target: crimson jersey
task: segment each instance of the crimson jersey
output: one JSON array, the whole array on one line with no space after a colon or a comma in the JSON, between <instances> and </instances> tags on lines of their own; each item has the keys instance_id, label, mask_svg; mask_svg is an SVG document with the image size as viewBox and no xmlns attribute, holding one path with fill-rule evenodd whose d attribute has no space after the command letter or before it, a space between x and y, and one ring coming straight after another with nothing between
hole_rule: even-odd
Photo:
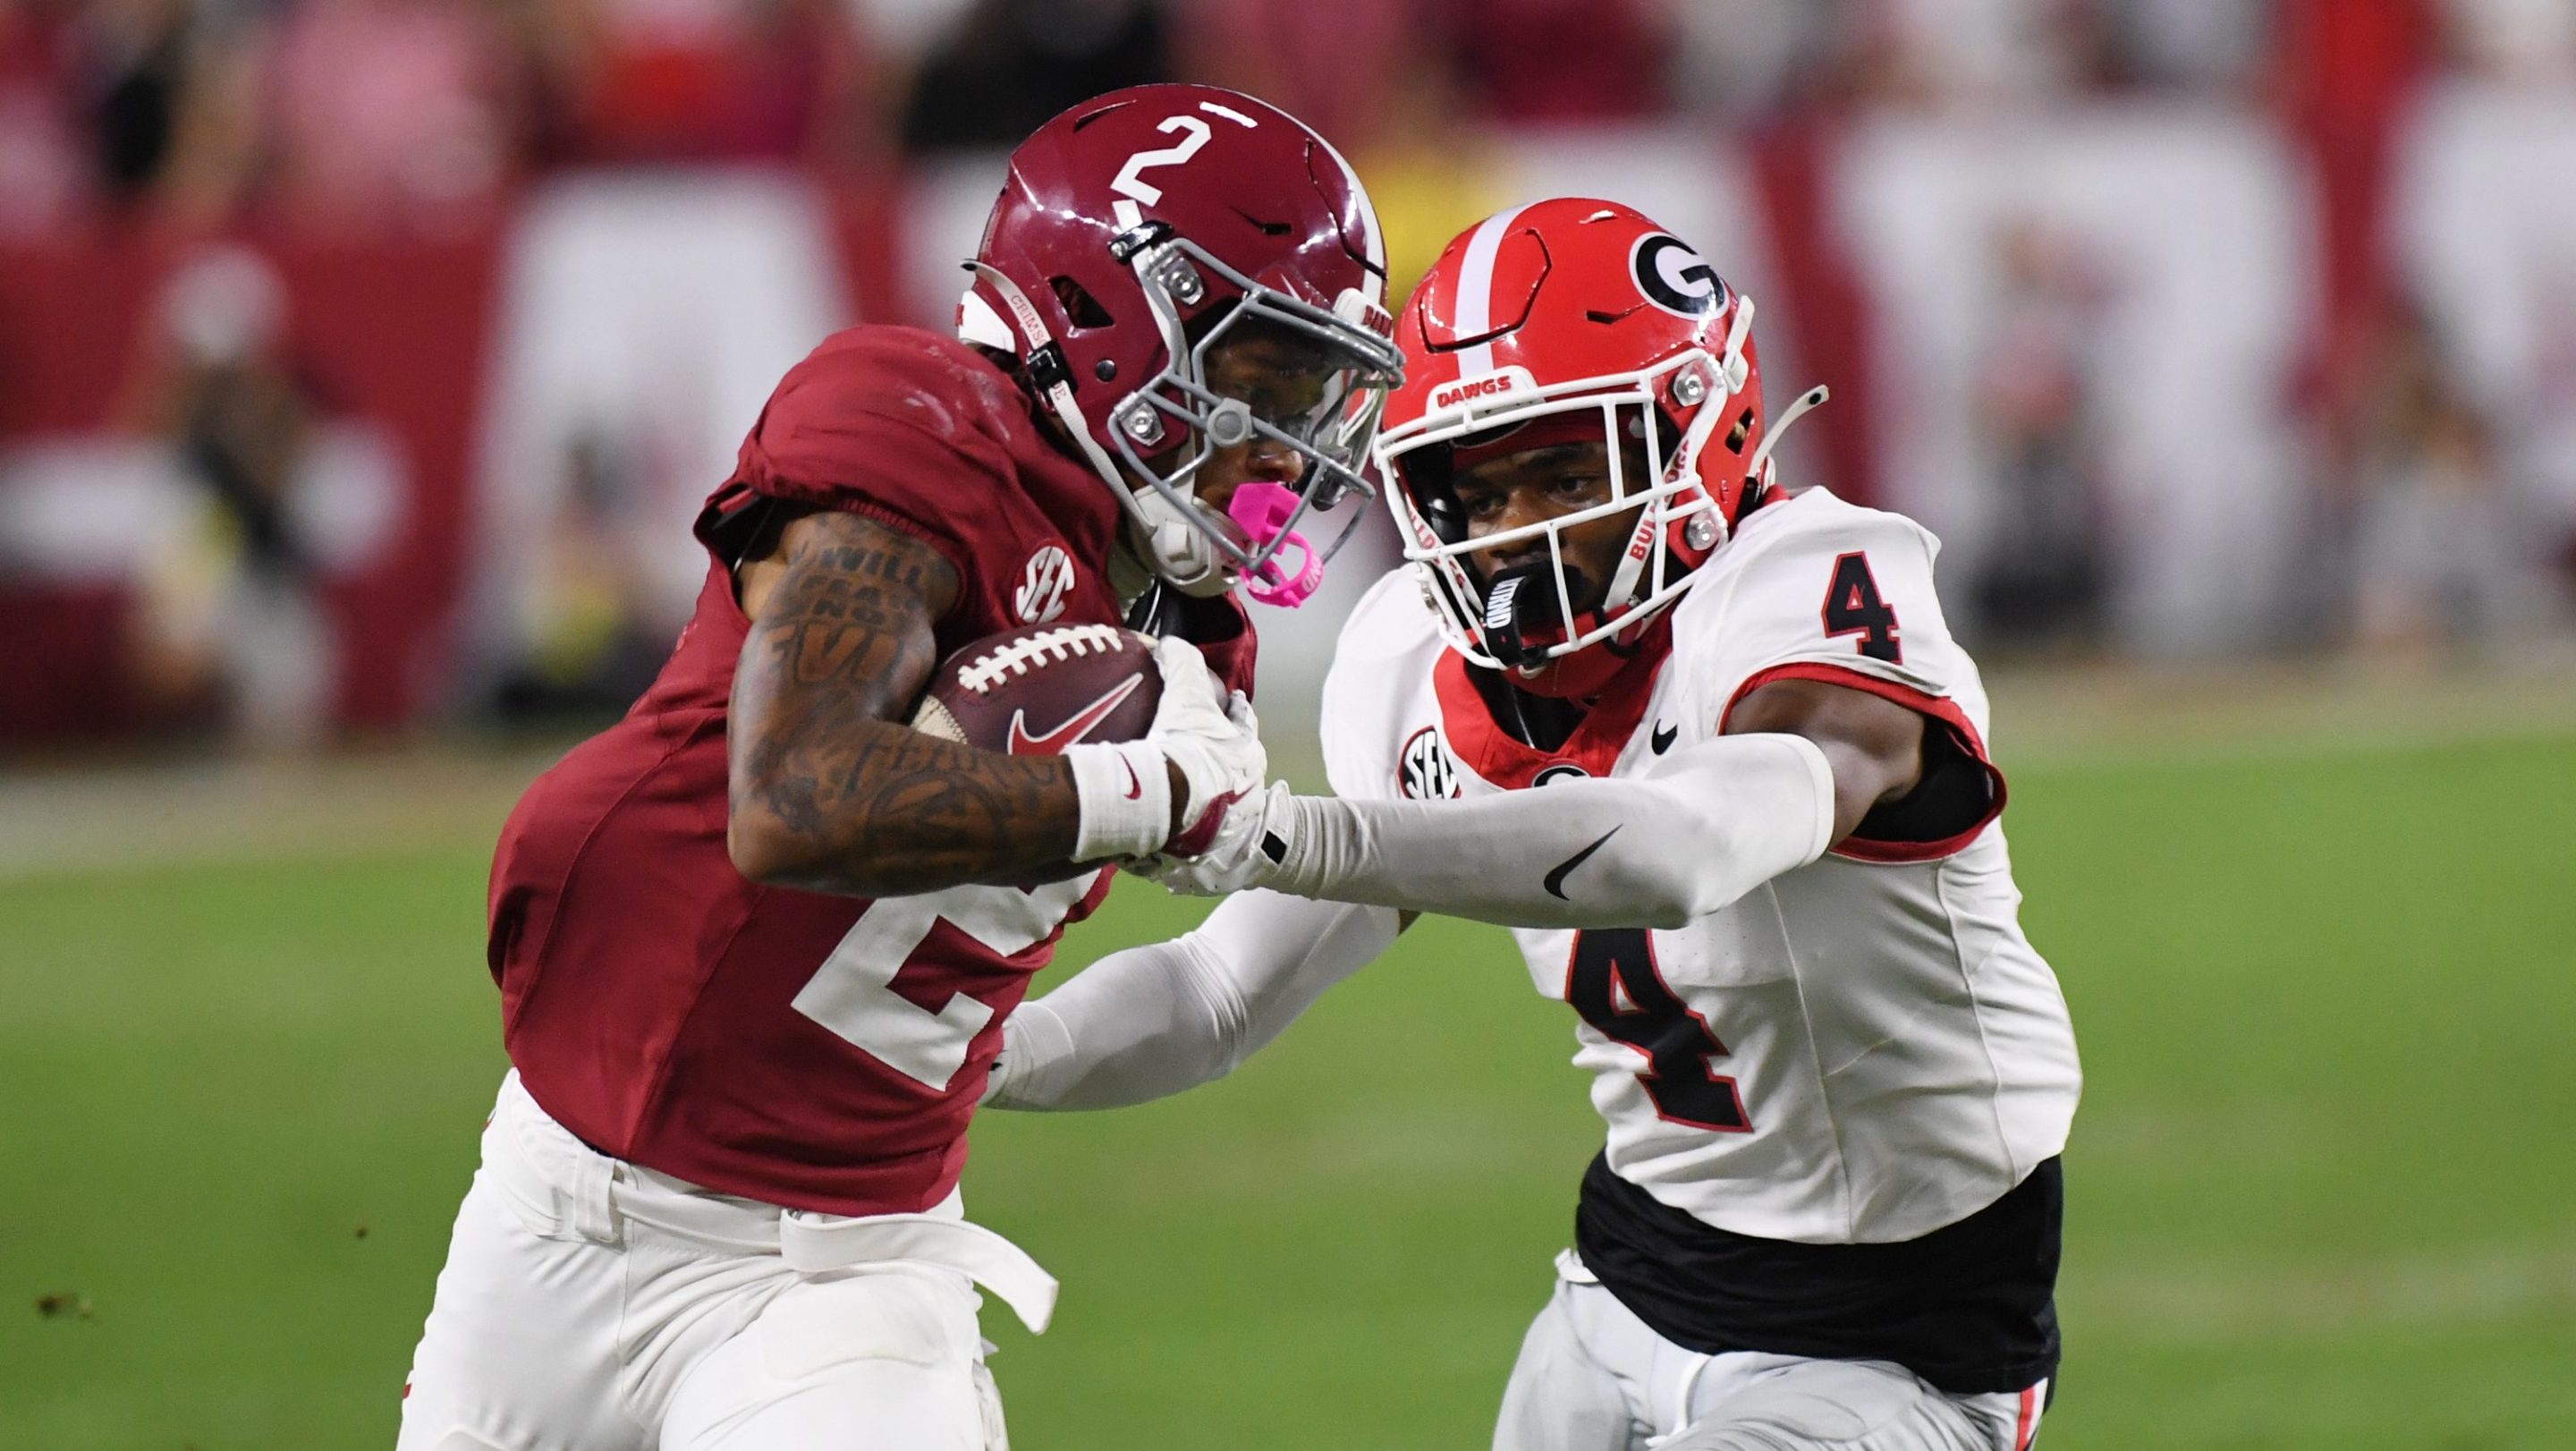
<instances>
[{"instance_id":1,"label":"crimson jersey","mask_svg":"<svg viewBox=\"0 0 2576 1451\"><path fill-rule=\"evenodd\" d=\"M936 631L942 652L1024 622L1117 623L1121 604L1102 572L1122 513L1101 479L1052 444L1017 384L971 348L925 331L868 325L833 336L783 378L696 528L714 557L693 618L656 681L620 723L577 748L530 787L503 829L491 875L489 963L502 991L506 1046L526 1088L549 1114L599 1150L723 1192L840 1215L925 1210L947 1196L963 1168L965 1130L1010 1013L1066 923L1087 915L1107 892L1109 872L1031 889L976 886L874 901L756 885L736 872L727 850L727 710L733 672L749 626L734 597L729 556L762 499L857 512L926 541L957 570L961 596ZM1207 648L1219 674L1248 689L1252 638L1230 603L1231 644Z\"/></svg>"}]
</instances>

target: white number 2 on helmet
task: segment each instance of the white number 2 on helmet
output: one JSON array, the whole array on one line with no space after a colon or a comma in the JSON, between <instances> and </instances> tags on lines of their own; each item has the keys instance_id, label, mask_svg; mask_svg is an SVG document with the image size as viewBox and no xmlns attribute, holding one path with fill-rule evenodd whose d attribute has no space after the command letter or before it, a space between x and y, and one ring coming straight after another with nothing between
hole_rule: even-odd
<instances>
[{"instance_id":1,"label":"white number 2 on helmet","mask_svg":"<svg viewBox=\"0 0 2576 1451\"><path fill-rule=\"evenodd\" d=\"M1185 133L1181 141L1171 146L1133 154L1110 185L1122 198L1113 205L1121 229L1132 228L1141 223L1141 206L1159 203L1162 189L1141 179L1144 170L1186 162L1211 138L1212 130L1208 123L1190 115L1174 115L1162 121L1156 129L1166 134Z\"/></svg>"},{"instance_id":2,"label":"white number 2 on helmet","mask_svg":"<svg viewBox=\"0 0 2576 1451\"><path fill-rule=\"evenodd\" d=\"M1141 224L1141 206L1159 203L1162 189L1142 180L1144 170L1186 162L1209 140L1213 130L1208 123L1193 116L1173 115L1160 122L1156 129L1166 134L1185 133L1180 143L1132 155L1110 185L1122 198L1113 204L1116 221L1123 231ZM1239 110L1211 101L1201 101L1198 108L1251 130L1259 123Z\"/></svg>"}]
</instances>

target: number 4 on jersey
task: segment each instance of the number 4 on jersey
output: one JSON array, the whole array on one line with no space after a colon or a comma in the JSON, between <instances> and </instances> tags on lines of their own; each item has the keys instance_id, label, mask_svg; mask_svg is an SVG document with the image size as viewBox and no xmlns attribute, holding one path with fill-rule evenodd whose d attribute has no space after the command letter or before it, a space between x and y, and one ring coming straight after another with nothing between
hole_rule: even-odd
<instances>
[{"instance_id":1,"label":"number 4 on jersey","mask_svg":"<svg viewBox=\"0 0 2576 1451\"><path fill-rule=\"evenodd\" d=\"M1645 1055L1649 1066L1635 1074L1663 1118L1719 1132L1745 1132L1752 1128L1733 1079L1713 1072L1710 1063L1729 1052L1704 1021L1663 980L1653 958L1651 938L1644 929L1591 929L1576 933L1567 980L1565 999L1594 1030Z\"/></svg>"},{"instance_id":2,"label":"number 4 on jersey","mask_svg":"<svg viewBox=\"0 0 2576 1451\"><path fill-rule=\"evenodd\" d=\"M1825 634L1829 637L1860 634L1860 654L1891 663L1902 663L1899 625L1894 609L1883 601L1864 552L1845 553L1836 559L1822 613Z\"/></svg>"}]
</instances>

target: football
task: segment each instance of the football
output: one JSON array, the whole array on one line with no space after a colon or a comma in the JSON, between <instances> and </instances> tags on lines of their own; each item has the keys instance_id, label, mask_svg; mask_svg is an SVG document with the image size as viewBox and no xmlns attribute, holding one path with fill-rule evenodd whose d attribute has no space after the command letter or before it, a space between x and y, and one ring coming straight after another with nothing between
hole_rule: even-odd
<instances>
[{"instance_id":1,"label":"football","mask_svg":"<svg viewBox=\"0 0 2576 1451\"><path fill-rule=\"evenodd\" d=\"M1054 755L1077 743L1127 741L1143 736L1154 721L1162 689L1150 636L1108 624L1030 625L990 636L958 649L941 662L911 724L916 730L985 749L1019 755Z\"/></svg>"}]
</instances>

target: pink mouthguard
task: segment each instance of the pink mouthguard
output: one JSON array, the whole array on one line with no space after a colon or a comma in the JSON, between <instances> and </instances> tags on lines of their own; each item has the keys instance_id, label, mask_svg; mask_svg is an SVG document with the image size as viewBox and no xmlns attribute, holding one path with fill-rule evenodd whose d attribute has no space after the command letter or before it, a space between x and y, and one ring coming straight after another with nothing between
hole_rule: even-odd
<instances>
[{"instance_id":1,"label":"pink mouthguard","mask_svg":"<svg viewBox=\"0 0 2576 1451\"><path fill-rule=\"evenodd\" d=\"M1323 574L1323 564L1302 533L1283 529L1300 506L1297 491L1276 482L1249 482L1237 487L1228 504L1228 517L1246 533L1248 545L1256 554L1278 540L1280 551L1251 574L1246 591L1255 602L1289 608L1299 607L1313 595ZM1292 577L1282 562L1289 550L1296 550L1300 565Z\"/></svg>"}]
</instances>

